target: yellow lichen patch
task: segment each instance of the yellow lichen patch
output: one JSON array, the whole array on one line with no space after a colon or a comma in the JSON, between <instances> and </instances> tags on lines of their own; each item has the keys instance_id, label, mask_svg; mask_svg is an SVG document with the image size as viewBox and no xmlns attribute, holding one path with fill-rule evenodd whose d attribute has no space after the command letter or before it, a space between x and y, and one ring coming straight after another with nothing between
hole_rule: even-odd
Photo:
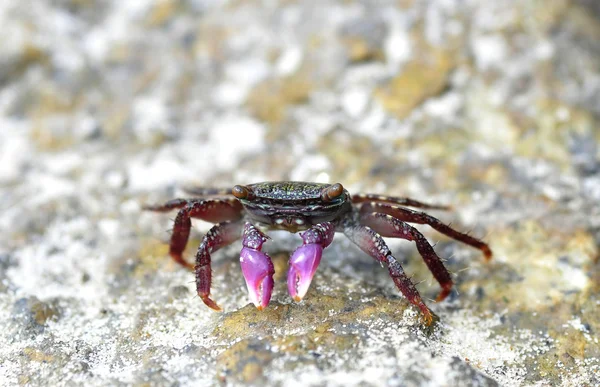
<instances>
[{"instance_id":1,"label":"yellow lichen patch","mask_svg":"<svg viewBox=\"0 0 600 387\"><path fill-rule=\"evenodd\" d=\"M20 54L13 63L8 62L8 65L2 70L6 73L2 75L7 76L13 79L17 79L23 76L24 73L33 65L40 65L44 66L48 64L49 60L48 54L44 51L43 47L32 41L25 41L20 49Z\"/></svg>"},{"instance_id":2,"label":"yellow lichen patch","mask_svg":"<svg viewBox=\"0 0 600 387\"><path fill-rule=\"evenodd\" d=\"M305 354L310 351L317 351L320 347L327 348L334 351L338 351L342 352L348 350L359 343L359 339L356 335L342 334L338 334L327 331L323 332L315 331L305 334L296 336L280 337L273 341L273 343L279 351L300 356Z\"/></svg>"},{"instance_id":3,"label":"yellow lichen patch","mask_svg":"<svg viewBox=\"0 0 600 387\"><path fill-rule=\"evenodd\" d=\"M468 170L469 178L475 181L479 182L484 183L492 187L502 188L502 185L506 183L508 176L508 172L505 166L501 163L491 163L489 164L480 164L469 166L473 167Z\"/></svg>"},{"instance_id":4,"label":"yellow lichen patch","mask_svg":"<svg viewBox=\"0 0 600 387\"><path fill-rule=\"evenodd\" d=\"M319 152L326 156L333 168L327 171L332 176L343 176L344 185L361 184L366 184L369 177L369 172L377 161L377 158L364 158L356 156L365 154L374 155L378 153L377 147L369 138L356 135L350 138L344 130L334 130L319 139L317 145Z\"/></svg>"},{"instance_id":5,"label":"yellow lichen patch","mask_svg":"<svg viewBox=\"0 0 600 387\"><path fill-rule=\"evenodd\" d=\"M596 244L593 236L586 231L580 230L574 234L568 239L565 250L578 253L571 256L576 263L581 264L587 264L597 259L599 253L597 244Z\"/></svg>"},{"instance_id":6,"label":"yellow lichen patch","mask_svg":"<svg viewBox=\"0 0 600 387\"><path fill-rule=\"evenodd\" d=\"M441 160L445 161L445 165L449 162L456 162L459 155L467 148L469 144L463 133L451 130L446 130L442 135L439 133L435 133L424 138L416 141L413 149L417 149L423 153L423 159L432 161Z\"/></svg>"},{"instance_id":7,"label":"yellow lichen patch","mask_svg":"<svg viewBox=\"0 0 600 387\"><path fill-rule=\"evenodd\" d=\"M23 349L23 353L27 356L29 360L39 362L51 362L55 359L54 356L49 355L32 347L27 347Z\"/></svg>"},{"instance_id":8,"label":"yellow lichen patch","mask_svg":"<svg viewBox=\"0 0 600 387\"><path fill-rule=\"evenodd\" d=\"M513 228L492 231L490 239L495 256L491 262L478 265L478 275L459 285L463 299L469 298L469 294L480 294L477 300L469 303L469 307L476 310L501 314L506 322L495 329L496 334L514 335L514 326L546 334L552 339L552 347L541 356L535 357L535 364L528 359L524 362L543 377L557 377L567 370L577 370L577 361L599 351L599 345L589 333L598 330L598 317L596 301L591 296L594 286L589 269L598 253L598 248L592 235L583 228L566 227L557 229L531 219L517 224ZM474 288L479 288L479 292L473 292Z\"/></svg>"},{"instance_id":9,"label":"yellow lichen patch","mask_svg":"<svg viewBox=\"0 0 600 387\"><path fill-rule=\"evenodd\" d=\"M414 7L415 0L397 0L396 3L397 6L401 9L410 9L413 7Z\"/></svg>"},{"instance_id":10,"label":"yellow lichen patch","mask_svg":"<svg viewBox=\"0 0 600 387\"><path fill-rule=\"evenodd\" d=\"M433 96L437 95L446 87L450 73L454 65L453 60L448 52L434 48L429 48L425 53L403 67L400 73L387 84L375 90L374 95L386 110L400 119L405 118L412 110L426 99Z\"/></svg>"},{"instance_id":11,"label":"yellow lichen patch","mask_svg":"<svg viewBox=\"0 0 600 387\"><path fill-rule=\"evenodd\" d=\"M30 133L30 137L33 143L39 148L45 150L58 150L72 145L75 141L74 133L72 128L62 126L57 123L67 122L72 112L76 110L80 102L76 98L67 96L61 91L50 85L41 86L36 102L31 109L29 113L32 118L32 129Z\"/></svg>"},{"instance_id":12,"label":"yellow lichen patch","mask_svg":"<svg viewBox=\"0 0 600 387\"><path fill-rule=\"evenodd\" d=\"M405 298L394 299L390 299L383 295L383 293L377 293L367 301L357 303L356 308L349 312L342 312L335 317L336 323L344 323L351 324L358 320L370 321L377 318L381 318L385 317L389 319L400 320L409 304Z\"/></svg>"},{"instance_id":13,"label":"yellow lichen patch","mask_svg":"<svg viewBox=\"0 0 600 387\"><path fill-rule=\"evenodd\" d=\"M160 77L160 69L155 68L141 74L135 78L134 85L134 89L136 94L144 94Z\"/></svg>"},{"instance_id":14,"label":"yellow lichen patch","mask_svg":"<svg viewBox=\"0 0 600 387\"><path fill-rule=\"evenodd\" d=\"M443 170L444 176L443 184L451 183L455 180L452 175L446 174L458 166L465 151L473 146L473 135L466 130L450 128L442 132L434 131L425 135L416 136L409 139L400 139L396 141L400 150L397 152L400 157L405 157L410 152L419 152L423 161L429 163L433 166L439 166L437 169Z\"/></svg>"},{"instance_id":15,"label":"yellow lichen patch","mask_svg":"<svg viewBox=\"0 0 600 387\"><path fill-rule=\"evenodd\" d=\"M45 63L48 61L48 57L44 51L39 47L31 43L26 43L23 48L23 53L19 65L18 69L25 68L31 64L40 63Z\"/></svg>"},{"instance_id":16,"label":"yellow lichen patch","mask_svg":"<svg viewBox=\"0 0 600 387\"><path fill-rule=\"evenodd\" d=\"M522 118L516 120L520 125L518 140L515 144L515 154L529 158L541 158L552 161L564 169L570 166L572 157L568 145L570 138L576 136L582 136L596 132L597 124L590 113L570 107L555 101L542 100L537 105L538 113L534 119Z\"/></svg>"},{"instance_id":17,"label":"yellow lichen patch","mask_svg":"<svg viewBox=\"0 0 600 387\"><path fill-rule=\"evenodd\" d=\"M589 9L581 5L571 4L566 0L561 0L561 2L566 3L567 7L563 7L563 9L559 10L560 14L557 15L556 20L564 23L566 17L571 22L572 26L576 28L578 34L580 34L594 42L600 34L600 23L595 12L589 12ZM564 9L566 8L567 13L565 18Z\"/></svg>"},{"instance_id":18,"label":"yellow lichen patch","mask_svg":"<svg viewBox=\"0 0 600 387\"><path fill-rule=\"evenodd\" d=\"M482 84L477 84L472 87L472 91L466 95L465 102L465 115L469 118L470 122L468 126L464 128L466 132L465 136L470 140L471 144L475 144L479 143L482 148L489 151L504 152L508 149L512 149L519 140L520 131L523 126L515 117L510 115L502 106L498 106L495 100L494 90Z\"/></svg>"},{"instance_id":19,"label":"yellow lichen patch","mask_svg":"<svg viewBox=\"0 0 600 387\"><path fill-rule=\"evenodd\" d=\"M320 333L315 331L306 334L274 337L270 335L259 338L253 336L245 338L229 347L218 356L216 364L219 379L224 382L241 382L245 384L255 384L263 379L265 373L270 367L274 360L283 356L294 356L297 360L289 364L287 368L292 369L306 365L316 365L318 358L313 356L313 352L319 352L321 348L342 353L349 350L360 342L360 338L356 335L336 334L329 332Z\"/></svg>"},{"instance_id":20,"label":"yellow lichen patch","mask_svg":"<svg viewBox=\"0 0 600 387\"><path fill-rule=\"evenodd\" d=\"M522 30L522 31L529 30L536 34L542 34L557 26L555 24L564 22L565 14L571 9L576 7L567 0L557 0L550 2L539 1L525 2L520 2L515 8L516 16L513 20L513 29Z\"/></svg>"},{"instance_id":21,"label":"yellow lichen patch","mask_svg":"<svg viewBox=\"0 0 600 387\"><path fill-rule=\"evenodd\" d=\"M554 377L559 378L561 374L567 371L572 371L578 369L578 363L587 358L599 353L600 347L597 341L591 337L589 328L583 330L575 325L581 321L573 317L574 307L568 303L564 303L555 308L550 308L540 312L537 320L538 326L533 327L534 330L547 331L548 335L553 339L554 346L550 351L535 359L535 369L544 377ZM592 325L591 331L593 332L596 327L593 326L596 320L588 320ZM552 324L548 322L560 322L564 322L560 325ZM533 361L527 361L527 363L533 363Z\"/></svg>"},{"instance_id":22,"label":"yellow lichen patch","mask_svg":"<svg viewBox=\"0 0 600 387\"><path fill-rule=\"evenodd\" d=\"M117 140L120 137L127 122L131 116L129 110L119 105L115 105L107 109L107 111L102 120L102 124L103 132L107 137L113 140Z\"/></svg>"},{"instance_id":23,"label":"yellow lichen patch","mask_svg":"<svg viewBox=\"0 0 600 387\"><path fill-rule=\"evenodd\" d=\"M282 79L280 83L281 97L290 104L299 104L307 102L309 95L313 88L312 83L306 74L301 72Z\"/></svg>"},{"instance_id":24,"label":"yellow lichen patch","mask_svg":"<svg viewBox=\"0 0 600 387\"><path fill-rule=\"evenodd\" d=\"M585 356L587 341L583 332L572 328L564 330L567 332L561 332L561 334L555 336L560 339L556 341L558 345L557 348L557 352L563 352L568 354L572 357L578 359L583 359Z\"/></svg>"},{"instance_id":25,"label":"yellow lichen patch","mask_svg":"<svg viewBox=\"0 0 600 387\"><path fill-rule=\"evenodd\" d=\"M308 38L306 42L306 47L309 51L313 52L317 51L321 49L325 46L326 42L324 37L321 35L317 34L313 34L308 37Z\"/></svg>"},{"instance_id":26,"label":"yellow lichen patch","mask_svg":"<svg viewBox=\"0 0 600 387\"><path fill-rule=\"evenodd\" d=\"M282 331L307 332L315 332L315 336L326 334L332 329L332 324L341 325L346 324L350 326L361 320L367 321L377 318L400 320L409 303L402 298L390 300L381 292L374 293L365 298L365 295L347 291L347 289L327 294L320 291L318 286L314 286L301 303L282 304L272 300L268 308L260 311L250 304L238 310L225 314L215 329L213 335L221 339L226 339L253 337L263 337L277 334ZM325 340L321 338L314 340Z\"/></svg>"},{"instance_id":27,"label":"yellow lichen patch","mask_svg":"<svg viewBox=\"0 0 600 387\"><path fill-rule=\"evenodd\" d=\"M42 150L58 150L66 148L74 144L75 140L71 132L58 133L48 129L43 121L44 120L37 120L34 124L30 134L32 141Z\"/></svg>"},{"instance_id":28,"label":"yellow lichen patch","mask_svg":"<svg viewBox=\"0 0 600 387\"><path fill-rule=\"evenodd\" d=\"M63 311L57 299L52 299L44 301L39 300L36 296L21 300L16 306L17 314L26 327L42 331L49 321L59 321Z\"/></svg>"},{"instance_id":29,"label":"yellow lichen patch","mask_svg":"<svg viewBox=\"0 0 600 387\"><path fill-rule=\"evenodd\" d=\"M60 311L58 305L54 302L43 302L36 299L30 307L33 317L37 324L41 326L46 324L49 321L56 319L60 316Z\"/></svg>"},{"instance_id":30,"label":"yellow lichen patch","mask_svg":"<svg viewBox=\"0 0 600 387\"><path fill-rule=\"evenodd\" d=\"M352 62L360 62L371 61L375 60L382 61L385 59L385 55L383 51L380 47L374 47L368 43L365 39L358 36L351 36L345 37L342 40L348 52L348 56Z\"/></svg>"},{"instance_id":31,"label":"yellow lichen patch","mask_svg":"<svg viewBox=\"0 0 600 387\"><path fill-rule=\"evenodd\" d=\"M153 258L164 257L168 256L169 248L168 244L155 239L151 239L142 244L138 254L143 259Z\"/></svg>"},{"instance_id":32,"label":"yellow lichen patch","mask_svg":"<svg viewBox=\"0 0 600 387\"><path fill-rule=\"evenodd\" d=\"M220 378L224 381L234 381L246 383L254 383L263 376L263 370L273 359L276 355L270 349L268 343L263 340L258 340L254 338L249 338L236 343L219 355L216 362L217 371Z\"/></svg>"},{"instance_id":33,"label":"yellow lichen patch","mask_svg":"<svg viewBox=\"0 0 600 387\"><path fill-rule=\"evenodd\" d=\"M159 270L187 270L172 260L169 254L169 246L168 244L155 239L151 239L143 242L139 251L138 250L139 264L135 266L134 276L137 277L143 276L150 272L155 272ZM197 240L188 240L188 246L197 246L200 242ZM187 256L184 251L184 257L192 262L194 256Z\"/></svg>"},{"instance_id":34,"label":"yellow lichen patch","mask_svg":"<svg viewBox=\"0 0 600 387\"><path fill-rule=\"evenodd\" d=\"M159 26L172 19L175 12L177 8L177 2L173 0L160 0L153 6L149 13L147 17L147 21L148 26Z\"/></svg>"},{"instance_id":35,"label":"yellow lichen patch","mask_svg":"<svg viewBox=\"0 0 600 387\"><path fill-rule=\"evenodd\" d=\"M275 272L274 277L274 283L280 283L286 281L287 276L288 264L288 254L275 254L271 256L274 267Z\"/></svg>"},{"instance_id":36,"label":"yellow lichen patch","mask_svg":"<svg viewBox=\"0 0 600 387\"><path fill-rule=\"evenodd\" d=\"M258 119L271 125L276 126L284 120L287 110L290 105L300 104L306 102L313 88L312 83L304 73L297 73L288 77L279 79L270 79L257 85L249 94L247 101L247 105L252 112Z\"/></svg>"},{"instance_id":37,"label":"yellow lichen patch","mask_svg":"<svg viewBox=\"0 0 600 387\"><path fill-rule=\"evenodd\" d=\"M482 310L490 309L495 310L507 308L508 312L536 312L564 303L566 298L572 299L574 295L583 293L590 285L590 281L581 262L593 260L598 251L593 239L586 230L558 230L545 228L535 220L517 224L514 228L494 231L490 240L495 259L481 269L490 272L473 281L484 291L484 297L478 304ZM474 285L464 283L469 287Z\"/></svg>"},{"instance_id":38,"label":"yellow lichen patch","mask_svg":"<svg viewBox=\"0 0 600 387\"><path fill-rule=\"evenodd\" d=\"M231 29L221 25L208 23L202 23L198 26L198 30L195 35L196 39L191 54L196 58L212 58L216 60L223 60L226 55L225 52L226 48L225 41L234 33Z\"/></svg>"},{"instance_id":39,"label":"yellow lichen patch","mask_svg":"<svg viewBox=\"0 0 600 387\"><path fill-rule=\"evenodd\" d=\"M253 331L268 329L270 323L276 321L283 321L285 316L289 311L290 306L281 304L271 301L269 307L259 312L254 305L249 304L242 308L233 312L226 314L216 328L214 332L215 336L220 336L228 338L243 337L251 335Z\"/></svg>"},{"instance_id":40,"label":"yellow lichen patch","mask_svg":"<svg viewBox=\"0 0 600 387\"><path fill-rule=\"evenodd\" d=\"M350 351L361 344L364 337L359 334L344 333L345 328L377 319L398 321L403 318L404 311L408 303L403 299L389 300L380 291L369 295L355 293L327 295L315 289L310 296L300 304L284 305L272 302L268 308L259 313L251 304L225 316L212 334L220 340L239 340L224 350L217 358L217 370L220 380L227 382L260 383L277 358L293 356L296 360L287 366L290 370L299 367L316 365L319 360L318 354L324 351L329 352L342 353ZM296 332L293 334L281 335L281 332Z\"/></svg>"}]
</instances>

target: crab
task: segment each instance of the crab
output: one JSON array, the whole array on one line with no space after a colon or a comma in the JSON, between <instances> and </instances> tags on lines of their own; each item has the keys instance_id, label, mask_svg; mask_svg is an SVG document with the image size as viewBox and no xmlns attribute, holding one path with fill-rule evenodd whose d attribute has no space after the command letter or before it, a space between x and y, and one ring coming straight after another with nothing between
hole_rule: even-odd
<instances>
[{"instance_id":1,"label":"crab","mask_svg":"<svg viewBox=\"0 0 600 387\"><path fill-rule=\"evenodd\" d=\"M161 205L144 206L146 210L164 212L178 209L170 241L170 256L179 264L194 270L197 294L207 306L218 311L222 310L211 297L211 254L241 238L243 246L240 255L240 262L251 302L260 310L267 307L272 296L274 267L269 255L262 251L263 244L270 239L262 230L277 229L299 234L303 243L290 255L287 285L290 296L296 301L302 300L306 294L320 262L324 249L330 245L336 232L341 232L364 252L386 267L397 288L422 314L426 325L433 323L433 313L424 302L415 286L384 241L383 237L399 238L415 242L418 251L441 288L436 301L442 301L450 294L453 284L451 275L428 241L411 223L428 225L442 234L480 250L488 261L493 254L488 245L482 241L452 228L434 217L406 207L434 210L449 210L447 206L427 204L413 199L375 194L350 194L340 183L330 184L289 181L236 185L231 189L192 187L184 189L195 198L171 200ZM190 234L191 218L198 218L215 224L204 236L196 254L194 266L184 259L183 254Z\"/></svg>"}]
</instances>

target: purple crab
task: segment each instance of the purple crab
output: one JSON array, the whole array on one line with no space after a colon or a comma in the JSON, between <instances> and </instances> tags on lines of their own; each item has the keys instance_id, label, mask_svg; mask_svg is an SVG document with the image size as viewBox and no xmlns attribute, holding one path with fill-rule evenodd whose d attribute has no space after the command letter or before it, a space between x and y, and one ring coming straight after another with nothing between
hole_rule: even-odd
<instances>
[{"instance_id":1,"label":"purple crab","mask_svg":"<svg viewBox=\"0 0 600 387\"><path fill-rule=\"evenodd\" d=\"M260 311L269 304L273 288L274 267L270 257L260 250L269 237L259 229L280 229L295 233L299 231L303 243L291 255L287 280L289 295L298 302L305 296L322 257L323 250L329 246L336 232L342 232L363 251L386 266L395 285L411 303L420 309L427 325L432 323L433 315L422 299L414 284L405 273L397 259L393 256L382 237L393 237L414 241L420 254L442 289L436 301L445 300L454 285L449 272L424 236L409 223L426 224L445 235L481 250L488 261L493 255L488 245L480 240L455 230L432 216L405 207L445 210L449 207L427 204L413 199L369 194L351 195L340 183L328 184L286 181L281 182L265 182L243 186L237 185L228 190L196 187L186 189L195 199L175 199L159 206L145 206L147 210L162 212L180 209L175 219L170 244L170 255L178 263L195 271L197 293L206 305L215 310L221 310L211 297L211 253L241 238L243 247L240 256L241 268L247 284L250 299ZM196 254L195 266L187 262L181 257L190 235L191 218L198 218L215 224L204 237Z\"/></svg>"}]
</instances>

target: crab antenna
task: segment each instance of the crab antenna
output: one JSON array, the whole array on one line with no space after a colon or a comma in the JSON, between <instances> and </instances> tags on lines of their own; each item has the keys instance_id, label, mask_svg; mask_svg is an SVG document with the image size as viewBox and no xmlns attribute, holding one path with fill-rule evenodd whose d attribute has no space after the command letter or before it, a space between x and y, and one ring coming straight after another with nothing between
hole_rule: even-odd
<instances>
[{"instance_id":1,"label":"crab antenna","mask_svg":"<svg viewBox=\"0 0 600 387\"><path fill-rule=\"evenodd\" d=\"M329 186L325 188L322 192L322 200L326 201L330 201L335 198L339 196L343 193L344 189L341 183L336 183L334 184Z\"/></svg>"}]
</instances>

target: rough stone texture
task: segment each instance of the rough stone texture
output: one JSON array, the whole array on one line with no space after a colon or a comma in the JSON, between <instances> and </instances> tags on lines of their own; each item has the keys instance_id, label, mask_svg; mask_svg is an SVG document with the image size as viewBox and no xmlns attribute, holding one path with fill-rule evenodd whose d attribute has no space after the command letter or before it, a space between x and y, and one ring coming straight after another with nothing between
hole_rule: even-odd
<instances>
[{"instance_id":1,"label":"rough stone texture","mask_svg":"<svg viewBox=\"0 0 600 387\"><path fill-rule=\"evenodd\" d=\"M600 21L597 2L584 0L422 1L118 1L0 1L0 263L0 385L194 385L203 384L463 386L532 385L600 385L600 137ZM488 264L473 250L422 227L456 277L456 291L443 303L428 302L441 321L431 329L424 329L417 313L396 290L385 271L340 236L327 251L307 298L297 305L286 295L285 274L289 254L300 241L299 236L276 232L268 245L275 262L277 284L271 306L260 313L248 303L235 245L214 255L214 299L226 309L221 315L206 308L194 294L193 275L168 260L166 243L172 216L143 213L140 205L177 197L182 184L226 185L284 179L342 182L349 190L387 193L454 205L454 212L434 215L489 242L496 256ZM426 299L439 290L411 243L389 242ZM208 224L197 222L186 257L190 258Z\"/></svg>"}]
</instances>

